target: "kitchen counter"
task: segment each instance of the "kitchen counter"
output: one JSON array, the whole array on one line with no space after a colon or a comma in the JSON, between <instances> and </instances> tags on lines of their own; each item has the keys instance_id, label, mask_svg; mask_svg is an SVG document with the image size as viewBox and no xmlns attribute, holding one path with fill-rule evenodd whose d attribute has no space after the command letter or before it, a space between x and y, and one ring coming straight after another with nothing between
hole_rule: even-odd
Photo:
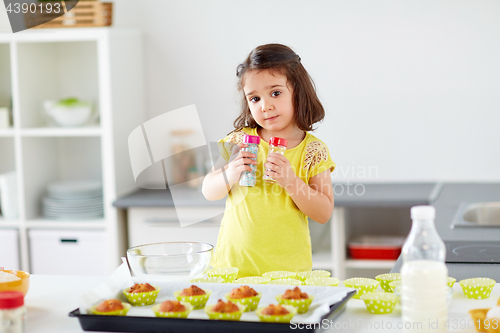
<instances>
[{"instance_id":1,"label":"kitchen counter","mask_svg":"<svg viewBox=\"0 0 500 333\"><path fill-rule=\"evenodd\" d=\"M461 203L466 202L472 203L479 202L500 201L500 184L444 184L439 196L433 205L436 209L436 218L435 222L436 228L439 234L444 241L466 240L471 241L496 241L500 240L500 227L477 228L475 227L456 227L452 230L451 225L456 213ZM475 277L488 277L500 281L500 264L447 264L450 276L454 277L458 280ZM401 255L391 272L399 272L402 264Z\"/></svg>"},{"instance_id":2,"label":"kitchen counter","mask_svg":"<svg viewBox=\"0 0 500 333\"><path fill-rule=\"evenodd\" d=\"M82 332L78 319L69 317L68 313L77 308L79 297L101 283L105 281L106 277L81 276L64 276L32 275L30 279L30 289L25 299L27 311L26 333L78 333ZM355 299L350 299L347 304L347 309L332 323L325 324L328 330L347 332L384 332L388 331L403 332L395 327L401 322L401 312L398 304L393 313L385 315L372 315L367 311L363 301ZM481 300L470 300L465 298L457 282L454 287L453 299L449 308L449 314L450 324L457 324L457 329L450 328L449 332L471 333L475 332L468 314L469 309L493 307L500 296L500 287L497 283L489 299ZM463 324L469 323L469 327L460 326L461 319Z\"/></svg>"},{"instance_id":3,"label":"kitchen counter","mask_svg":"<svg viewBox=\"0 0 500 333\"><path fill-rule=\"evenodd\" d=\"M402 207L419 204L428 204L434 201L438 196L442 186L441 184L431 183L410 183L388 184L352 184L334 183L333 187L335 195L335 205L343 207ZM156 190L140 189L115 201L113 205L118 208L143 207L170 207L174 206L174 199L169 189L165 190ZM175 188L175 204L179 206L223 206L225 203L225 198L217 201L209 201L204 198L199 188L181 187L179 186Z\"/></svg>"}]
</instances>

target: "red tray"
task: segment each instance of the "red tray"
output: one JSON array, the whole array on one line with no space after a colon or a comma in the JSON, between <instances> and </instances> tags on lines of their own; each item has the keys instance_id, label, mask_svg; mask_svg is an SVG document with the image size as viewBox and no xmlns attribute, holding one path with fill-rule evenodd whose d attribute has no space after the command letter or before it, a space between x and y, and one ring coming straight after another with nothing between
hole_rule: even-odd
<instances>
[{"instance_id":1,"label":"red tray","mask_svg":"<svg viewBox=\"0 0 500 333\"><path fill-rule=\"evenodd\" d=\"M395 260L399 257L404 241L404 237L386 236L363 236L349 242L348 247L351 258L356 259L388 260Z\"/></svg>"}]
</instances>

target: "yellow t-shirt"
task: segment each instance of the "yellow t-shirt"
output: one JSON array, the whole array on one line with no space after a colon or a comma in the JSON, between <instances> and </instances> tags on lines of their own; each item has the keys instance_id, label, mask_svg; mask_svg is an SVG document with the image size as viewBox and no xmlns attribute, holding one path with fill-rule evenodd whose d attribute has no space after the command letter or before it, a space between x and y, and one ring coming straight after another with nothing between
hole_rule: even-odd
<instances>
[{"instance_id":1,"label":"yellow t-shirt","mask_svg":"<svg viewBox=\"0 0 500 333\"><path fill-rule=\"evenodd\" d=\"M283 270L296 272L310 270L312 266L311 243L307 216L299 210L292 199L278 183L270 183L262 179L263 171L263 165L267 159L269 144L261 139L259 146L257 170L257 184L252 187L239 186L236 182L228 194L224 216L222 220L215 254L212 261L212 267L236 267L240 270L238 277L251 276L259 276L266 272L276 270ZM288 159L295 173L308 185L310 178L327 170L334 171L335 165L331 158L326 144L308 132L300 145L286 151L284 156ZM224 159L229 160L232 148L235 144L243 143L244 134L257 135L257 128L245 128L231 134L218 142Z\"/></svg>"}]
</instances>

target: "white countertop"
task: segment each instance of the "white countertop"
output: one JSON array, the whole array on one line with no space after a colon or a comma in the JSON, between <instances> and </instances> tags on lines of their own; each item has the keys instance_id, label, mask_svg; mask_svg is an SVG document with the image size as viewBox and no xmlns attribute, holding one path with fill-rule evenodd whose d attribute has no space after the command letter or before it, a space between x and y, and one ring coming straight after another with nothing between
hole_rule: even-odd
<instances>
[{"instance_id":1,"label":"white countertop","mask_svg":"<svg viewBox=\"0 0 500 333\"><path fill-rule=\"evenodd\" d=\"M26 333L71 333L82 332L78 319L69 317L69 313L78 307L78 300L80 296L89 291L99 284L105 281L106 277L82 276L64 276L30 275L30 288L24 302L27 307L27 318ZM363 301L351 298L348 302L346 311L342 314L332 323L323 323L324 328L328 327L334 330L345 332L402 332L396 326L401 322L401 312L398 304L393 313L384 315L373 315L367 312ZM449 308L450 332L470 333L475 332L468 310L479 308L487 308L495 306L500 294L499 284L496 285L490 297L485 300L470 300L465 298L459 284L455 283L452 303ZM455 323L456 328L452 328Z\"/></svg>"}]
</instances>

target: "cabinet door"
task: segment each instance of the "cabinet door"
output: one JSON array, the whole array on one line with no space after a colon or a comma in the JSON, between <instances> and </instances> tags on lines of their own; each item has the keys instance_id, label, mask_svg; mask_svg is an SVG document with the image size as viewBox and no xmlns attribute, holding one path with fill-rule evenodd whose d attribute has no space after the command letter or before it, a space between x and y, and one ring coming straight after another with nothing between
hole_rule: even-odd
<instances>
[{"instance_id":1,"label":"cabinet door","mask_svg":"<svg viewBox=\"0 0 500 333\"><path fill-rule=\"evenodd\" d=\"M182 227L180 225L175 208L130 208L128 211L128 235L129 247L145 244L164 242L186 241L189 242L202 242L211 244L215 246L217 241L222 214L216 215L221 209L216 209L201 207L189 207L188 210L194 221L198 221L202 216L215 216L207 220Z\"/></svg>"},{"instance_id":2,"label":"cabinet door","mask_svg":"<svg viewBox=\"0 0 500 333\"><path fill-rule=\"evenodd\" d=\"M19 254L18 235L18 231L13 229L0 229L0 267L10 270L19 270Z\"/></svg>"}]
</instances>

